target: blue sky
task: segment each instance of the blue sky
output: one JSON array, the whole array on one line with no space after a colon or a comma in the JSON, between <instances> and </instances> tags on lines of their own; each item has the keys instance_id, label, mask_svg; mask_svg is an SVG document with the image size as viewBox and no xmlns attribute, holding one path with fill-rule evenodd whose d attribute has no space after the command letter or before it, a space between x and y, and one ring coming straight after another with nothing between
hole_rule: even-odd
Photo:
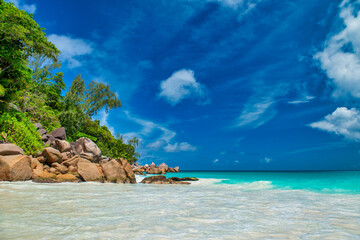
<instances>
[{"instance_id":1,"label":"blue sky","mask_svg":"<svg viewBox=\"0 0 360 240\"><path fill-rule=\"evenodd\" d=\"M125 139L135 136L141 139L140 152L142 156L139 163L166 162L172 166L179 165L182 169L273 170L327 170L360 169L360 114L359 110L360 86L360 1L330 1L295 0L291 1L249 0L138 0L131 1L64 0L13 1L19 7L33 13L36 21L45 28L49 38L62 52L62 69L67 85L79 73L89 82L93 80L109 84L118 95L124 106L106 114L102 112L95 116L112 131L121 133Z\"/></svg>"}]
</instances>

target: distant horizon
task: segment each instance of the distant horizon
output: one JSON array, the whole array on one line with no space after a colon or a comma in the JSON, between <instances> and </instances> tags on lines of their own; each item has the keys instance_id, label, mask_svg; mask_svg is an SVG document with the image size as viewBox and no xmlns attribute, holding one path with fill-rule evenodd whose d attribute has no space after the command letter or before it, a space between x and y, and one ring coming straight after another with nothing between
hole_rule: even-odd
<instances>
[{"instance_id":1,"label":"distant horizon","mask_svg":"<svg viewBox=\"0 0 360 240\"><path fill-rule=\"evenodd\" d=\"M92 81L108 84L122 102L122 107L108 112L102 111L94 117L114 134L119 132L126 141L135 136L140 140L139 152L141 156L139 164L164 162L170 166L178 166L182 169L205 169L214 170L229 169L240 171L279 171L329 171L360 170L360 3L353 1L310 1L290 0L286 1L254 0L179 0L169 1L147 0L141 1L53 0L6 0L33 15L35 21L44 28L49 40L62 52L60 56L64 81L68 87L79 73L87 84Z\"/></svg>"}]
</instances>

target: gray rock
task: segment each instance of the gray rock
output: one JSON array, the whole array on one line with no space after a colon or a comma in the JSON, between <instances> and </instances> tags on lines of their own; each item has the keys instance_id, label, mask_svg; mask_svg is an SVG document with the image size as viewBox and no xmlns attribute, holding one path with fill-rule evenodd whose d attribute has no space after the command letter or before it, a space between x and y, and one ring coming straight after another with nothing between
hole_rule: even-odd
<instances>
[{"instance_id":1,"label":"gray rock","mask_svg":"<svg viewBox=\"0 0 360 240\"><path fill-rule=\"evenodd\" d=\"M39 135L43 135L47 134L47 131L44 129L38 129L37 131L41 134Z\"/></svg>"},{"instance_id":2,"label":"gray rock","mask_svg":"<svg viewBox=\"0 0 360 240\"><path fill-rule=\"evenodd\" d=\"M40 123L36 123L34 124L38 131L38 129L43 129L42 125Z\"/></svg>"},{"instance_id":3,"label":"gray rock","mask_svg":"<svg viewBox=\"0 0 360 240\"><path fill-rule=\"evenodd\" d=\"M64 127L63 127L56 129L51 132L50 135L51 135L56 139L62 140L66 140L66 132Z\"/></svg>"}]
</instances>

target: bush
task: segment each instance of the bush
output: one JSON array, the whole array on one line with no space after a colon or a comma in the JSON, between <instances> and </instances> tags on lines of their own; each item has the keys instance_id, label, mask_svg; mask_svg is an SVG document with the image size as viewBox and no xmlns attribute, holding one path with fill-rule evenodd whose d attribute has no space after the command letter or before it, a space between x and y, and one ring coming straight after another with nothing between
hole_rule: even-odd
<instances>
[{"instance_id":1,"label":"bush","mask_svg":"<svg viewBox=\"0 0 360 240\"><path fill-rule=\"evenodd\" d=\"M0 119L0 130L1 134L0 136L0 140L6 141L14 144L22 148L25 154L30 155L42 150L44 146L43 142L41 141L41 137L33 123L22 113L15 110L10 110L6 112L1 112Z\"/></svg>"}]
</instances>

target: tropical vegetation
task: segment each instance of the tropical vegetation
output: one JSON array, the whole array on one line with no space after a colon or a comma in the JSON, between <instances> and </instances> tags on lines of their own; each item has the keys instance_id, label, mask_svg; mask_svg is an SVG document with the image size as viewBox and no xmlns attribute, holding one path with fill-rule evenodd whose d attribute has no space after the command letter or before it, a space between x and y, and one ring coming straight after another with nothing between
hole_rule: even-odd
<instances>
[{"instance_id":1,"label":"tropical vegetation","mask_svg":"<svg viewBox=\"0 0 360 240\"><path fill-rule=\"evenodd\" d=\"M60 52L53 43L48 40L44 31L33 18L33 16L15 7L13 3L7 3L3 0L0 1L0 135L0 140L14 143L24 149L25 153L32 154L41 150L44 146L33 123L40 122L48 132L60 127L65 127L68 141L74 141L81 137L87 137L94 141L102 151L103 155L114 158L124 157L131 162L136 161L139 155L135 150L139 143L138 139L134 138L125 143L120 134L113 135L106 126L101 126L100 122L92 118L103 109L107 112L112 109L121 107L121 103L116 94L112 92L109 85L92 81L87 84L80 74L76 76L71 85L67 87L63 80L63 73L57 70L62 66L58 58Z\"/></svg>"}]
</instances>

